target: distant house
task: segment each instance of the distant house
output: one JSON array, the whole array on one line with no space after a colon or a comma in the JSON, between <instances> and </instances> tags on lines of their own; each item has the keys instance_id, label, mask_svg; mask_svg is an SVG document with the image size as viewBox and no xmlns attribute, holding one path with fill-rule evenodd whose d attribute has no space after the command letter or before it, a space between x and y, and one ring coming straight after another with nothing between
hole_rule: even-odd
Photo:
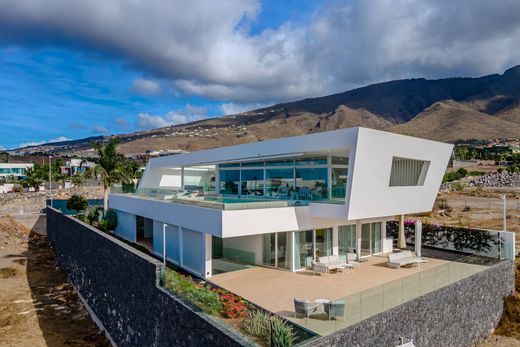
<instances>
[{"instance_id":1,"label":"distant house","mask_svg":"<svg viewBox=\"0 0 520 347\"><path fill-rule=\"evenodd\" d=\"M15 177L19 179L21 179L25 178L27 174L27 170L34 167L34 164L30 163L0 163L0 178L11 177Z\"/></svg>"},{"instance_id":2,"label":"distant house","mask_svg":"<svg viewBox=\"0 0 520 347\"><path fill-rule=\"evenodd\" d=\"M452 150L453 145L364 128L350 128L332 131L154 158L150 159L135 194L110 194L109 206L118 213L117 234L129 240L147 243L156 255L166 255L168 260L194 273L206 278L232 267L236 262L265 266L295 272L309 267L313 261L325 256L345 257L349 253L355 253L359 259L392 252L392 240L386 237L386 223L399 215L431 211Z\"/></svg>"},{"instance_id":3,"label":"distant house","mask_svg":"<svg viewBox=\"0 0 520 347\"><path fill-rule=\"evenodd\" d=\"M63 175L67 175L72 176L78 174L83 174L89 169L95 166L96 165L95 163L90 161L86 161L82 159L69 159L71 160L67 161L65 165L60 167L62 176Z\"/></svg>"}]
</instances>

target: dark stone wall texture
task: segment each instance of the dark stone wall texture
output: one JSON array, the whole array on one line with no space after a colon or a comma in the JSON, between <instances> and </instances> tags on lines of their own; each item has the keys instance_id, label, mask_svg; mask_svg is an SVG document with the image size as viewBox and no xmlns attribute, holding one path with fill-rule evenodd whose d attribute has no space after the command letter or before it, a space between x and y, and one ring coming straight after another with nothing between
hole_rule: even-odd
<instances>
[{"instance_id":1,"label":"dark stone wall texture","mask_svg":"<svg viewBox=\"0 0 520 347\"><path fill-rule=\"evenodd\" d=\"M213 318L198 311L159 287L159 281L163 263L145 255L122 242L85 224L47 207L47 224L48 236L61 266L68 276L71 282L77 289L101 322L115 343L120 346L238 346L251 344L242 337Z\"/></svg>"},{"instance_id":2,"label":"dark stone wall texture","mask_svg":"<svg viewBox=\"0 0 520 347\"><path fill-rule=\"evenodd\" d=\"M305 346L351 346L370 347L375 346L390 347L399 345L400 337L412 338L416 347L447 347L470 346L488 336L497 325L503 312L503 298L514 291L514 266L512 261L503 261L497 265L446 287L437 290L332 334L310 342Z\"/></svg>"}]
</instances>

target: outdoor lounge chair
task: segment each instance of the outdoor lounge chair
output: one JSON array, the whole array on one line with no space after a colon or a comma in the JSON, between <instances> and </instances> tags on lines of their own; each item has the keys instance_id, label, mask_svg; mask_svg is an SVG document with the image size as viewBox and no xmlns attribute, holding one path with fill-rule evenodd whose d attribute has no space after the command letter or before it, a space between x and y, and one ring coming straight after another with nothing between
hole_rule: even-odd
<instances>
[{"instance_id":1,"label":"outdoor lounge chair","mask_svg":"<svg viewBox=\"0 0 520 347\"><path fill-rule=\"evenodd\" d=\"M315 273L318 272L328 272L335 269L342 268L347 265L346 261L341 259L338 255L329 255L331 256L327 256L319 257L319 261L314 263L313 267ZM324 268L327 270L323 271L323 269Z\"/></svg>"},{"instance_id":2,"label":"outdoor lounge chair","mask_svg":"<svg viewBox=\"0 0 520 347\"><path fill-rule=\"evenodd\" d=\"M388 254L388 266L392 268L398 269L402 266L424 263L428 261L416 256L413 252L405 250L400 252Z\"/></svg>"},{"instance_id":3,"label":"outdoor lounge chair","mask_svg":"<svg viewBox=\"0 0 520 347\"><path fill-rule=\"evenodd\" d=\"M330 270L329 269L326 264L314 261L312 261L313 275L314 275L317 273L326 273Z\"/></svg>"},{"instance_id":4,"label":"outdoor lounge chair","mask_svg":"<svg viewBox=\"0 0 520 347\"><path fill-rule=\"evenodd\" d=\"M330 321L332 317L342 317L343 322L345 319L345 311L346 305L344 301L334 301L336 302L331 302L325 303L323 304L326 315L327 314L329 321Z\"/></svg>"},{"instance_id":5,"label":"outdoor lounge chair","mask_svg":"<svg viewBox=\"0 0 520 347\"><path fill-rule=\"evenodd\" d=\"M361 264L360 263L357 259L357 254L355 253L347 253L347 263L353 266L357 266Z\"/></svg>"},{"instance_id":6,"label":"outdoor lounge chair","mask_svg":"<svg viewBox=\"0 0 520 347\"><path fill-rule=\"evenodd\" d=\"M295 314L294 316L301 315L305 316L308 319L311 314L316 312L319 306L319 304L313 301L311 301L303 299L299 299L295 298L294 300Z\"/></svg>"}]
</instances>

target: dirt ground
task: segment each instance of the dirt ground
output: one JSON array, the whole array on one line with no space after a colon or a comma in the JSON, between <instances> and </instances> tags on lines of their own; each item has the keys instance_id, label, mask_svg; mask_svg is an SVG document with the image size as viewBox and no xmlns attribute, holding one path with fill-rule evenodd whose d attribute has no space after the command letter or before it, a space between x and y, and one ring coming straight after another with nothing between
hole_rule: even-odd
<instances>
[{"instance_id":1,"label":"dirt ground","mask_svg":"<svg viewBox=\"0 0 520 347\"><path fill-rule=\"evenodd\" d=\"M422 214L412 217L417 217L428 223L437 223L443 225L459 226L472 228L494 230L503 230L503 201L499 196L506 195L507 199L506 226L507 230L516 233L516 239L517 249L520 249L520 188L493 188L491 189L465 189L459 192L445 192L439 193L432 212Z\"/></svg>"},{"instance_id":2,"label":"dirt ground","mask_svg":"<svg viewBox=\"0 0 520 347\"><path fill-rule=\"evenodd\" d=\"M92 321L74 289L67 281L65 276L58 266L56 260L46 236L38 233L44 231L45 217L40 216L33 231L24 225L30 222L26 219L23 224L11 217L3 216L0 220L0 346L19 346L23 347L46 346L95 346L100 347L111 346L105 336Z\"/></svg>"},{"instance_id":3,"label":"dirt ground","mask_svg":"<svg viewBox=\"0 0 520 347\"><path fill-rule=\"evenodd\" d=\"M90 318L74 290L59 267L45 235L44 217L26 213L16 219L0 215L0 346L20 346L24 347L43 346L109 346L110 344ZM501 230L503 226L503 215L501 195L506 194L508 199L507 220L507 229L519 234L517 238L520 242L520 188L494 189L466 189L460 192L444 192L439 194L433 212L419 216L426 222L468 227ZM17 213L20 203L24 206L26 212L31 208L38 212L44 202L44 195L40 196L23 195L8 202L0 202L0 213ZM520 341L512 337L492 335L477 347L520 347ZM34 220L40 218L33 227Z\"/></svg>"}]
</instances>

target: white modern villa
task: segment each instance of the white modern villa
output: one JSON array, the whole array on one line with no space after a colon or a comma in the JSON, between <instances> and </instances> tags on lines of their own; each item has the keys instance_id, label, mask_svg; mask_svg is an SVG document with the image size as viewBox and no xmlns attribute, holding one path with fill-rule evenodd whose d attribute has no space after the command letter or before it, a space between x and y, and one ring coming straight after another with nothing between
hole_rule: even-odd
<instances>
[{"instance_id":1,"label":"white modern villa","mask_svg":"<svg viewBox=\"0 0 520 347\"><path fill-rule=\"evenodd\" d=\"M238 269L245 265L256 265L294 272L310 267L315 258L331 255L346 257L347 253L354 253L361 259L392 251L392 240L386 237L386 222L407 214L431 211L452 151L453 145L364 128L344 129L155 158L149 161L136 193L132 194L110 194L109 205L119 214L116 234L130 241L148 243L154 253L203 278Z\"/></svg>"},{"instance_id":2,"label":"white modern villa","mask_svg":"<svg viewBox=\"0 0 520 347\"><path fill-rule=\"evenodd\" d=\"M0 178L11 177L15 177L21 179L25 178L26 176L27 170L34 167L34 164L30 163L0 163Z\"/></svg>"}]
</instances>

